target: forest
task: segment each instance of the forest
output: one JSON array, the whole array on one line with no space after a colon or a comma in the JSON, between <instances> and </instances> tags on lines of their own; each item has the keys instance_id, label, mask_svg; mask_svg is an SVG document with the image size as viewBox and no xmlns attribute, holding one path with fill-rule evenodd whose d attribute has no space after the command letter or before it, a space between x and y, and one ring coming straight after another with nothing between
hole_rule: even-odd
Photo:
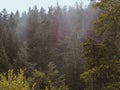
<instances>
[{"instance_id":1,"label":"forest","mask_svg":"<svg viewBox=\"0 0 120 90\"><path fill-rule=\"evenodd\" d=\"M8 13L6 9L3 9L0 13L0 90L120 90L120 46L120 0L102 0L98 2L91 0L88 6L83 8L82 3L77 3L73 6L67 7L68 6L61 7L58 2L55 7L51 6L46 11L42 6L40 9L36 6L30 9L26 12L20 13L19 11Z\"/></svg>"}]
</instances>

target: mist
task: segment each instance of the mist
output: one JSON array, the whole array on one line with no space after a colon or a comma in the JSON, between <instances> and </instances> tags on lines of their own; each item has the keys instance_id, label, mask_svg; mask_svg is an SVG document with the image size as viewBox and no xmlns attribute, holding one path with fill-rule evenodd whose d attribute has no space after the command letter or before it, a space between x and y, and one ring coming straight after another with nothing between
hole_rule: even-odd
<instances>
[{"instance_id":1,"label":"mist","mask_svg":"<svg viewBox=\"0 0 120 90\"><path fill-rule=\"evenodd\" d=\"M58 2L55 6L50 6L47 10L43 8L39 8L36 6L32 7L34 8L29 8L29 10L22 13L21 14L18 10L14 13L7 13L7 11L5 8L0 14L0 60L1 66L0 73L2 73L6 72L10 69L14 70L15 74L17 73L20 68L24 71L25 75L30 83L31 84L36 83L35 89L37 90L41 89L46 90L84 90L85 86L84 82L80 79L80 74L83 73L84 69L85 60L83 59L82 59L80 45L85 38L94 36L94 29L93 31L94 22L98 17L100 11L99 9L92 6L94 2L91 1L88 6L84 6L83 2L77 3L73 6L65 6L61 7ZM53 88L52 87L56 89L50 89L48 88Z\"/></svg>"},{"instance_id":2,"label":"mist","mask_svg":"<svg viewBox=\"0 0 120 90\"><path fill-rule=\"evenodd\" d=\"M58 3L57 5L53 7L49 7L48 11L46 13L46 10L44 8L38 9L37 11L37 6L35 6L31 9L30 7L28 13L27 12L23 12L22 15L21 14L18 18L18 21L16 29L19 37L24 38L22 39L26 39L28 24L29 26L29 20L31 20L30 15L31 17L33 13L34 15L34 11L40 13L42 9L43 9L43 13L47 16L46 18L48 19L49 27L49 32L55 36L51 38L55 38L59 40L60 39L64 38L66 36L70 36L75 33L79 33L79 38L81 38L89 36L92 32L92 27L94 23L94 21L97 17L99 13L99 9L96 9L92 7L92 3L88 3L90 4L85 8L82 2L80 3L76 3L75 6L68 6L70 7L65 6L62 8L61 8ZM38 21L37 19L36 22L40 22L43 20L40 20L41 17L39 13ZM36 7L36 11L35 10ZM32 18L34 18L33 16Z\"/></svg>"}]
</instances>

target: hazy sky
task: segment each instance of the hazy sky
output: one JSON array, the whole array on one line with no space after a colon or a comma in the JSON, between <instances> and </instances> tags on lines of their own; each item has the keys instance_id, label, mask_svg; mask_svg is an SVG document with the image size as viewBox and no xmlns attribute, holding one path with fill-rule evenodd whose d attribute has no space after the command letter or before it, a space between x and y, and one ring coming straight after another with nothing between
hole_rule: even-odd
<instances>
[{"instance_id":1,"label":"hazy sky","mask_svg":"<svg viewBox=\"0 0 120 90\"><path fill-rule=\"evenodd\" d=\"M44 7L46 9L50 6L52 5L55 6L57 1L58 3L59 1L59 5L62 6L67 5L67 6L71 5L69 6L74 6L75 4L75 2L79 2L82 1L87 5L88 4L88 0L0 0L0 11L4 8L6 8L8 12L12 12L11 11L15 12L17 10L21 11L19 12L26 11L27 11L29 7L34 7L32 6L36 5L39 7L37 8Z\"/></svg>"}]
</instances>

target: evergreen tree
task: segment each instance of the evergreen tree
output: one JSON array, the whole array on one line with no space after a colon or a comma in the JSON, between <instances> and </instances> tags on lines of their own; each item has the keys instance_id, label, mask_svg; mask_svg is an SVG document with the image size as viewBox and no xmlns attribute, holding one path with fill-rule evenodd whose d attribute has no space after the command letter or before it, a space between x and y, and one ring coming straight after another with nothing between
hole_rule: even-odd
<instances>
[{"instance_id":1,"label":"evergreen tree","mask_svg":"<svg viewBox=\"0 0 120 90\"><path fill-rule=\"evenodd\" d=\"M118 14L120 14L120 12L117 12L120 5L120 4L119 0L113 1L114 0L105 1L107 0L102 0L102 1L96 4L96 6L97 6L101 9L101 13L98 19L95 24L95 29L97 32L97 38L95 39L90 39L86 40L83 44L83 54L84 58L86 61L86 73L85 71L82 75L81 73L81 78L85 80L87 82L88 86L87 88L91 90L119 90L119 83L120 77L119 79L120 70L119 53L119 49L118 45L119 39L117 39L117 37L119 34L119 27L118 23L120 19L118 18Z\"/></svg>"},{"instance_id":2,"label":"evergreen tree","mask_svg":"<svg viewBox=\"0 0 120 90\"><path fill-rule=\"evenodd\" d=\"M59 71L57 70L55 65L51 62L48 64L48 69L46 71L42 72L36 70L34 73L34 77L35 78L31 79L33 83L36 82L35 89L37 90L41 89L50 90L69 90L67 86L66 87L65 82L64 75L60 75Z\"/></svg>"},{"instance_id":3,"label":"evergreen tree","mask_svg":"<svg viewBox=\"0 0 120 90\"><path fill-rule=\"evenodd\" d=\"M35 9L31 11L30 14L29 23L29 27L27 33L28 31L28 47L29 61L35 64L36 64L35 68L38 69L44 70L45 69L47 64L48 64L49 60L51 60L51 54L50 43L49 45L50 41L48 28L48 21L46 15L44 11L44 9L41 9L40 13L39 11L38 13L37 8L33 8Z\"/></svg>"},{"instance_id":4,"label":"evergreen tree","mask_svg":"<svg viewBox=\"0 0 120 90\"><path fill-rule=\"evenodd\" d=\"M0 48L0 73L1 73L8 71L11 67L11 63L10 65L9 59L6 53L4 48L2 48L4 47Z\"/></svg>"}]
</instances>

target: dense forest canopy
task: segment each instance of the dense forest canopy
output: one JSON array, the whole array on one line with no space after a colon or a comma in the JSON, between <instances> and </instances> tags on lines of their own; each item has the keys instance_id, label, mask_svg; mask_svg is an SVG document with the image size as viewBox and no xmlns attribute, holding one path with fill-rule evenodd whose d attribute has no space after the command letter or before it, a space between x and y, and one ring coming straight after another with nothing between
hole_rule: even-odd
<instances>
[{"instance_id":1,"label":"dense forest canopy","mask_svg":"<svg viewBox=\"0 0 120 90\"><path fill-rule=\"evenodd\" d=\"M35 5L33 8L29 8L28 12L24 12L20 15L19 11L8 13L6 9L3 9L0 13L0 74L0 90L120 90L120 46L119 48L120 42L119 43L120 37L120 0L102 0L98 2L91 0L87 8L83 8L82 3L76 3L74 7L71 6L69 7L64 6L62 9L59 5L59 3L54 7L50 6L47 12L44 8L37 9L39 8Z\"/></svg>"}]
</instances>

